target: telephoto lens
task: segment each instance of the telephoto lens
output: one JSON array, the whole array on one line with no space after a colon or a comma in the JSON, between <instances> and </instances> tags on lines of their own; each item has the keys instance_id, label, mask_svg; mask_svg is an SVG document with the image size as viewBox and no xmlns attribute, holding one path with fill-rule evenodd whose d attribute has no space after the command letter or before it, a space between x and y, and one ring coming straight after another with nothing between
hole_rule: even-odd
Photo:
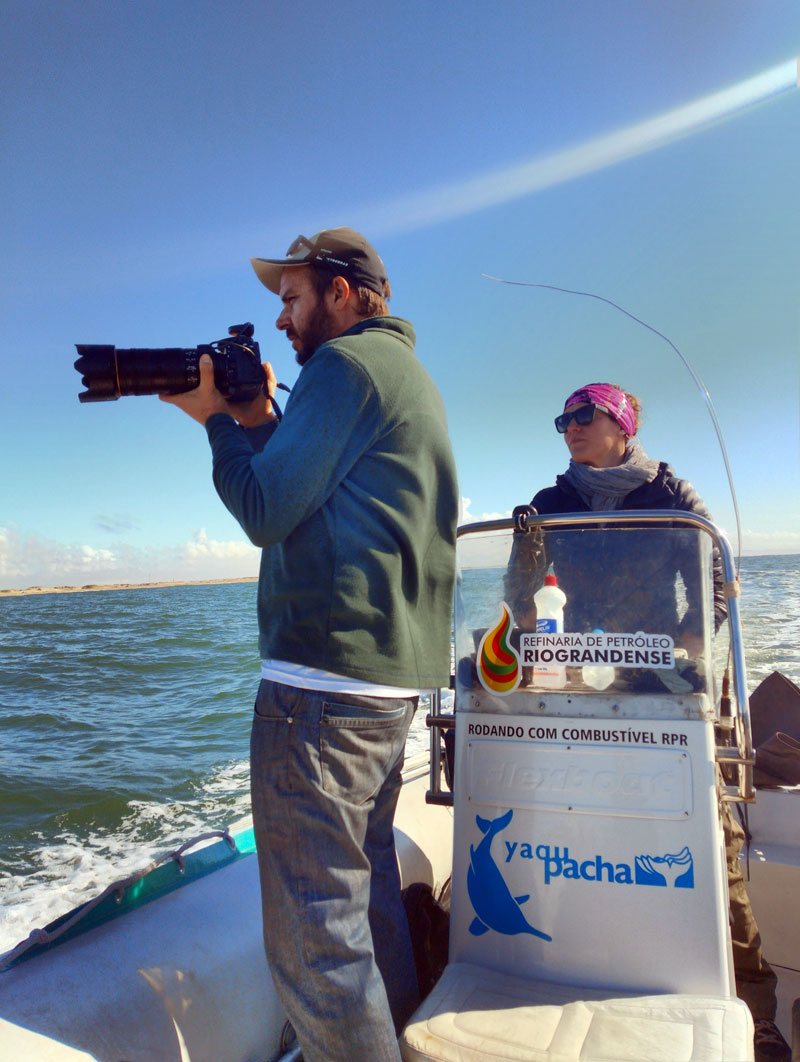
<instances>
[{"instance_id":1,"label":"telephoto lens","mask_svg":"<svg viewBox=\"0 0 800 1062\"><path fill-rule=\"evenodd\" d=\"M253 338L254 325L248 323L230 327L228 338L194 348L117 348L112 345L75 344L79 355L73 366L82 376L82 382L86 390L77 396L82 403L115 400L124 395L178 394L194 389L200 383L199 360L204 352L211 356L214 368L215 385L226 400L236 403L252 400L261 390L266 393L258 343Z\"/></svg>"}]
</instances>

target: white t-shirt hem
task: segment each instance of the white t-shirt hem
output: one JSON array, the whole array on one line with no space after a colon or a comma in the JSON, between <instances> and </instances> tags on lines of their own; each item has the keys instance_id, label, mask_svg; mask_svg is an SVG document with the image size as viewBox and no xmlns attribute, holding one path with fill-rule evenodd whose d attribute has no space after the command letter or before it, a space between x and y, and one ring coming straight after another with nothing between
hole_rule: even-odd
<instances>
[{"instance_id":1,"label":"white t-shirt hem","mask_svg":"<svg viewBox=\"0 0 800 1062\"><path fill-rule=\"evenodd\" d=\"M395 698L411 698L419 696L420 689L393 686L375 683L344 676L324 670L273 659L263 659L261 665L261 677L266 680L298 688L318 691L365 696Z\"/></svg>"}]
</instances>

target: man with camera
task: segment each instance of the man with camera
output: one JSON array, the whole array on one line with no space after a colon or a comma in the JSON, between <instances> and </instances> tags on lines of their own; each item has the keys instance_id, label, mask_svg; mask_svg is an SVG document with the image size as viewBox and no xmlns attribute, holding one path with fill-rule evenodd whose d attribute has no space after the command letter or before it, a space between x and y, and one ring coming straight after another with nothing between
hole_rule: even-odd
<instances>
[{"instance_id":1,"label":"man with camera","mask_svg":"<svg viewBox=\"0 0 800 1062\"><path fill-rule=\"evenodd\" d=\"M258 593L262 679L256 700L251 741L251 789L261 880L265 946L277 990L298 1035L305 1062L399 1062L396 1034L418 1002L417 987L391 829L400 786L405 740L421 690L448 684L457 500L455 469L440 395L414 354L414 327L388 312L389 287L382 260L362 235L342 227L295 240L284 259L252 259L257 276L284 304L275 325L287 334L302 368L280 421L264 395L244 405L230 406L215 387L210 357L200 359L201 383L193 392L163 397L205 425L212 449L214 483L220 497L262 554ZM264 365L270 398L276 385L270 366Z\"/></svg>"}]
</instances>

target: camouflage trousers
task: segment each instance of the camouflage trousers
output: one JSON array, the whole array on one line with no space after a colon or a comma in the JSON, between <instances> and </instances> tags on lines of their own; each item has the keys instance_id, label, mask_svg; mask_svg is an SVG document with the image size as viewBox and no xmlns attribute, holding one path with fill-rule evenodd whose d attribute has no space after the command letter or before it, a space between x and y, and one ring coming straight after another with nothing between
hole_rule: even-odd
<instances>
[{"instance_id":1,"label":"camouflage trousers","mask_svg":"<svg viewBox=\"0 0 800 1062\"><path fill-rule=\"evenodd\" d=\"M722 821L726 851L733 959L737 996L748 1004L754 1019L775 1019L777 1005L776 994L777 977L762 954L760 933L754 917L739 861L739 854L745 841L745 834L729 803L723 803Z\"/></svg>"}]
</instances>

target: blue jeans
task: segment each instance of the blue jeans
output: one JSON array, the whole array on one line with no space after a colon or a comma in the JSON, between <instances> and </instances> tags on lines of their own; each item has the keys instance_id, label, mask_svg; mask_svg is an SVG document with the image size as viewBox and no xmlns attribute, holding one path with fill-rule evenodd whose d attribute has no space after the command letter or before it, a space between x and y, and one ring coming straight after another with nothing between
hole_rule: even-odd
<instances>
[{"instance_id":1,"label":"blue jeans","mask_svg":"<svg viewBox=\"0 0 800 1062\"><path fill-rule=\"evenodd\" d=\"M400 1062L396 1035L418 1003L417 981L406 916L402 903L392 826L400 787L406 737L418 699L375 698L310 691L262 680L256 700L251 738L251 795L260 873L265 948L278 995L296 1031L306 1062Z\"/></svg>"}]
</instances>

